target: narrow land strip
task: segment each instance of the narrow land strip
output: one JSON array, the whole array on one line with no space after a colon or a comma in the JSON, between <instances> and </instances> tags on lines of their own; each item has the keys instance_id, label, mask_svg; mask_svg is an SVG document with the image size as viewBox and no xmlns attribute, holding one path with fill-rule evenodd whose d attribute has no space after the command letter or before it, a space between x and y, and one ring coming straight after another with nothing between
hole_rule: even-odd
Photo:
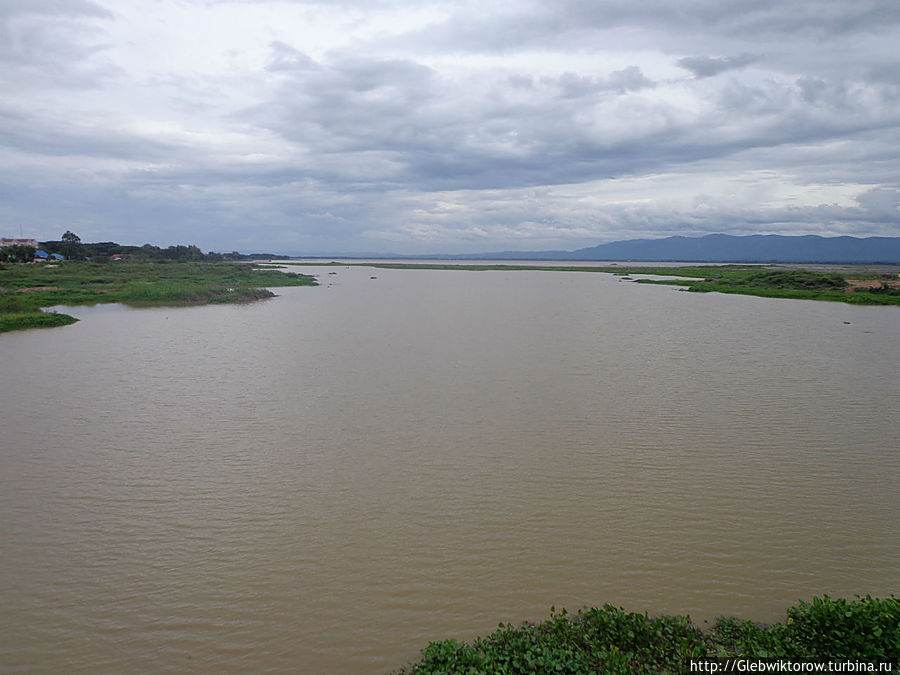
<instances>
[{"instance_id":1,"label":"narrow land strip","mask_svg":"<svg viewBox=\"0 0 900 675\"><path fill-rule=\"evenodd\" d=\"M392 262L332 262L326 263L288 262L283 264L302 266L362 266L386 269L486 271L551 271L608 273L624 277L628 275L654 275L664 279L637 279L636 283L678 285L691 292L716 292L778 298L830 301L867 305L900 305L900 266L829 266L817 265L813 270L798 266L726 265L688 265L676 267L585 266L569 265L418 263Z\"/></svg>"}]
</instances>

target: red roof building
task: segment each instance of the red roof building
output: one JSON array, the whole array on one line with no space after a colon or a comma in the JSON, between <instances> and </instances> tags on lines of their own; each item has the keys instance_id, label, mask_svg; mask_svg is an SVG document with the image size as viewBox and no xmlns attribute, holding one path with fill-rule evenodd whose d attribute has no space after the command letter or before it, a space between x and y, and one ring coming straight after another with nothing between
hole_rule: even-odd
<instances>
[{"instance_id":1,"label":"red roof building","mask_svg":"<svg viewBox=\"0 0 900 675\"><path fill-rule=\"evenodd\" d=\"M10 246L22 246L35 248L36 250L38 243L36 239L26 238L5 238L0 238L0 248Z\"/></svg>"}]
</instances>

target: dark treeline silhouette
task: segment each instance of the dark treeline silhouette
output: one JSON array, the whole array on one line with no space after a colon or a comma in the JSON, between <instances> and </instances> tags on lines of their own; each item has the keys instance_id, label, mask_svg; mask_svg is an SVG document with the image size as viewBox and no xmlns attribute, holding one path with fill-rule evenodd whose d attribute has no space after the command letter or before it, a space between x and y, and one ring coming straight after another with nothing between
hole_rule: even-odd
<instances>
[{"instance_id":1,"label":"dark treeline silhouette","mask_svg":"<svg viewBox=\"0 0 900 675\"><path fill-rule=\"evenodd\" d=\"M171 245L165 248L148 244L140 246L124 245L112 242L83 243L77 235L67 231L60 240L39 242L39 249L49 254L57 253L68 259L99 261L111 260L115 256L138 261L219 261L268 259L278 257L273 254L264 253L254 254L244 254L234 251L229 253L205 252L195 245Z\"/></svg>"}]
</instances>

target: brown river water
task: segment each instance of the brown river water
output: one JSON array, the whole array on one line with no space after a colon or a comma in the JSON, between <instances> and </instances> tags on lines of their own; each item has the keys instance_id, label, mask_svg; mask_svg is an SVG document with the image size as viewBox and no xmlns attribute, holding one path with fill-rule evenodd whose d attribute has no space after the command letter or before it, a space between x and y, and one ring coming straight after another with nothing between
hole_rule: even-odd
<instances>
[{"instance_id":1,"label":"brown river water","mask_svg":"<svg viewBox=\"0 0 900 675\"><path fill-rule=\"evenodd\" d=\"M316 267L322 287L275 289L281 297L249 305L143 309L103 306L67 309L82 320L71 327L0 334L0 671L7 673L388 673L415 658L431 639L472 639L508 622L546 619L551 609L611 604L638 612L689 614L699 622L726 614L761 621L782 620L786 607L821 594L887 596L900 591L900 308L687 293L591 273L422 271Z\"/></svg>"}]
</instances>

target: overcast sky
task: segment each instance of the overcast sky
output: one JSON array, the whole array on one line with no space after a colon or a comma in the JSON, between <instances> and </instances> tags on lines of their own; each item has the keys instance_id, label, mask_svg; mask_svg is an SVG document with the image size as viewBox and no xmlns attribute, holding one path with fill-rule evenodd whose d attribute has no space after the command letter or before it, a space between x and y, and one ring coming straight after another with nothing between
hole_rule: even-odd
<instances>
[{"instance_id":1,"label":"overcast sky","mask_svg":"<svg viewBox=\"0 0 900 675\"><path fill-rule=\"evenodd\" d=\"M57 239L68 228L87 241L199 245L203 250L296 253L357 252L446 253L579 248L613 240L720 232L876 236L900 236L900 2L891 0L364 0L0 0L0 235Z\"/></svg>"}]
</instances>

